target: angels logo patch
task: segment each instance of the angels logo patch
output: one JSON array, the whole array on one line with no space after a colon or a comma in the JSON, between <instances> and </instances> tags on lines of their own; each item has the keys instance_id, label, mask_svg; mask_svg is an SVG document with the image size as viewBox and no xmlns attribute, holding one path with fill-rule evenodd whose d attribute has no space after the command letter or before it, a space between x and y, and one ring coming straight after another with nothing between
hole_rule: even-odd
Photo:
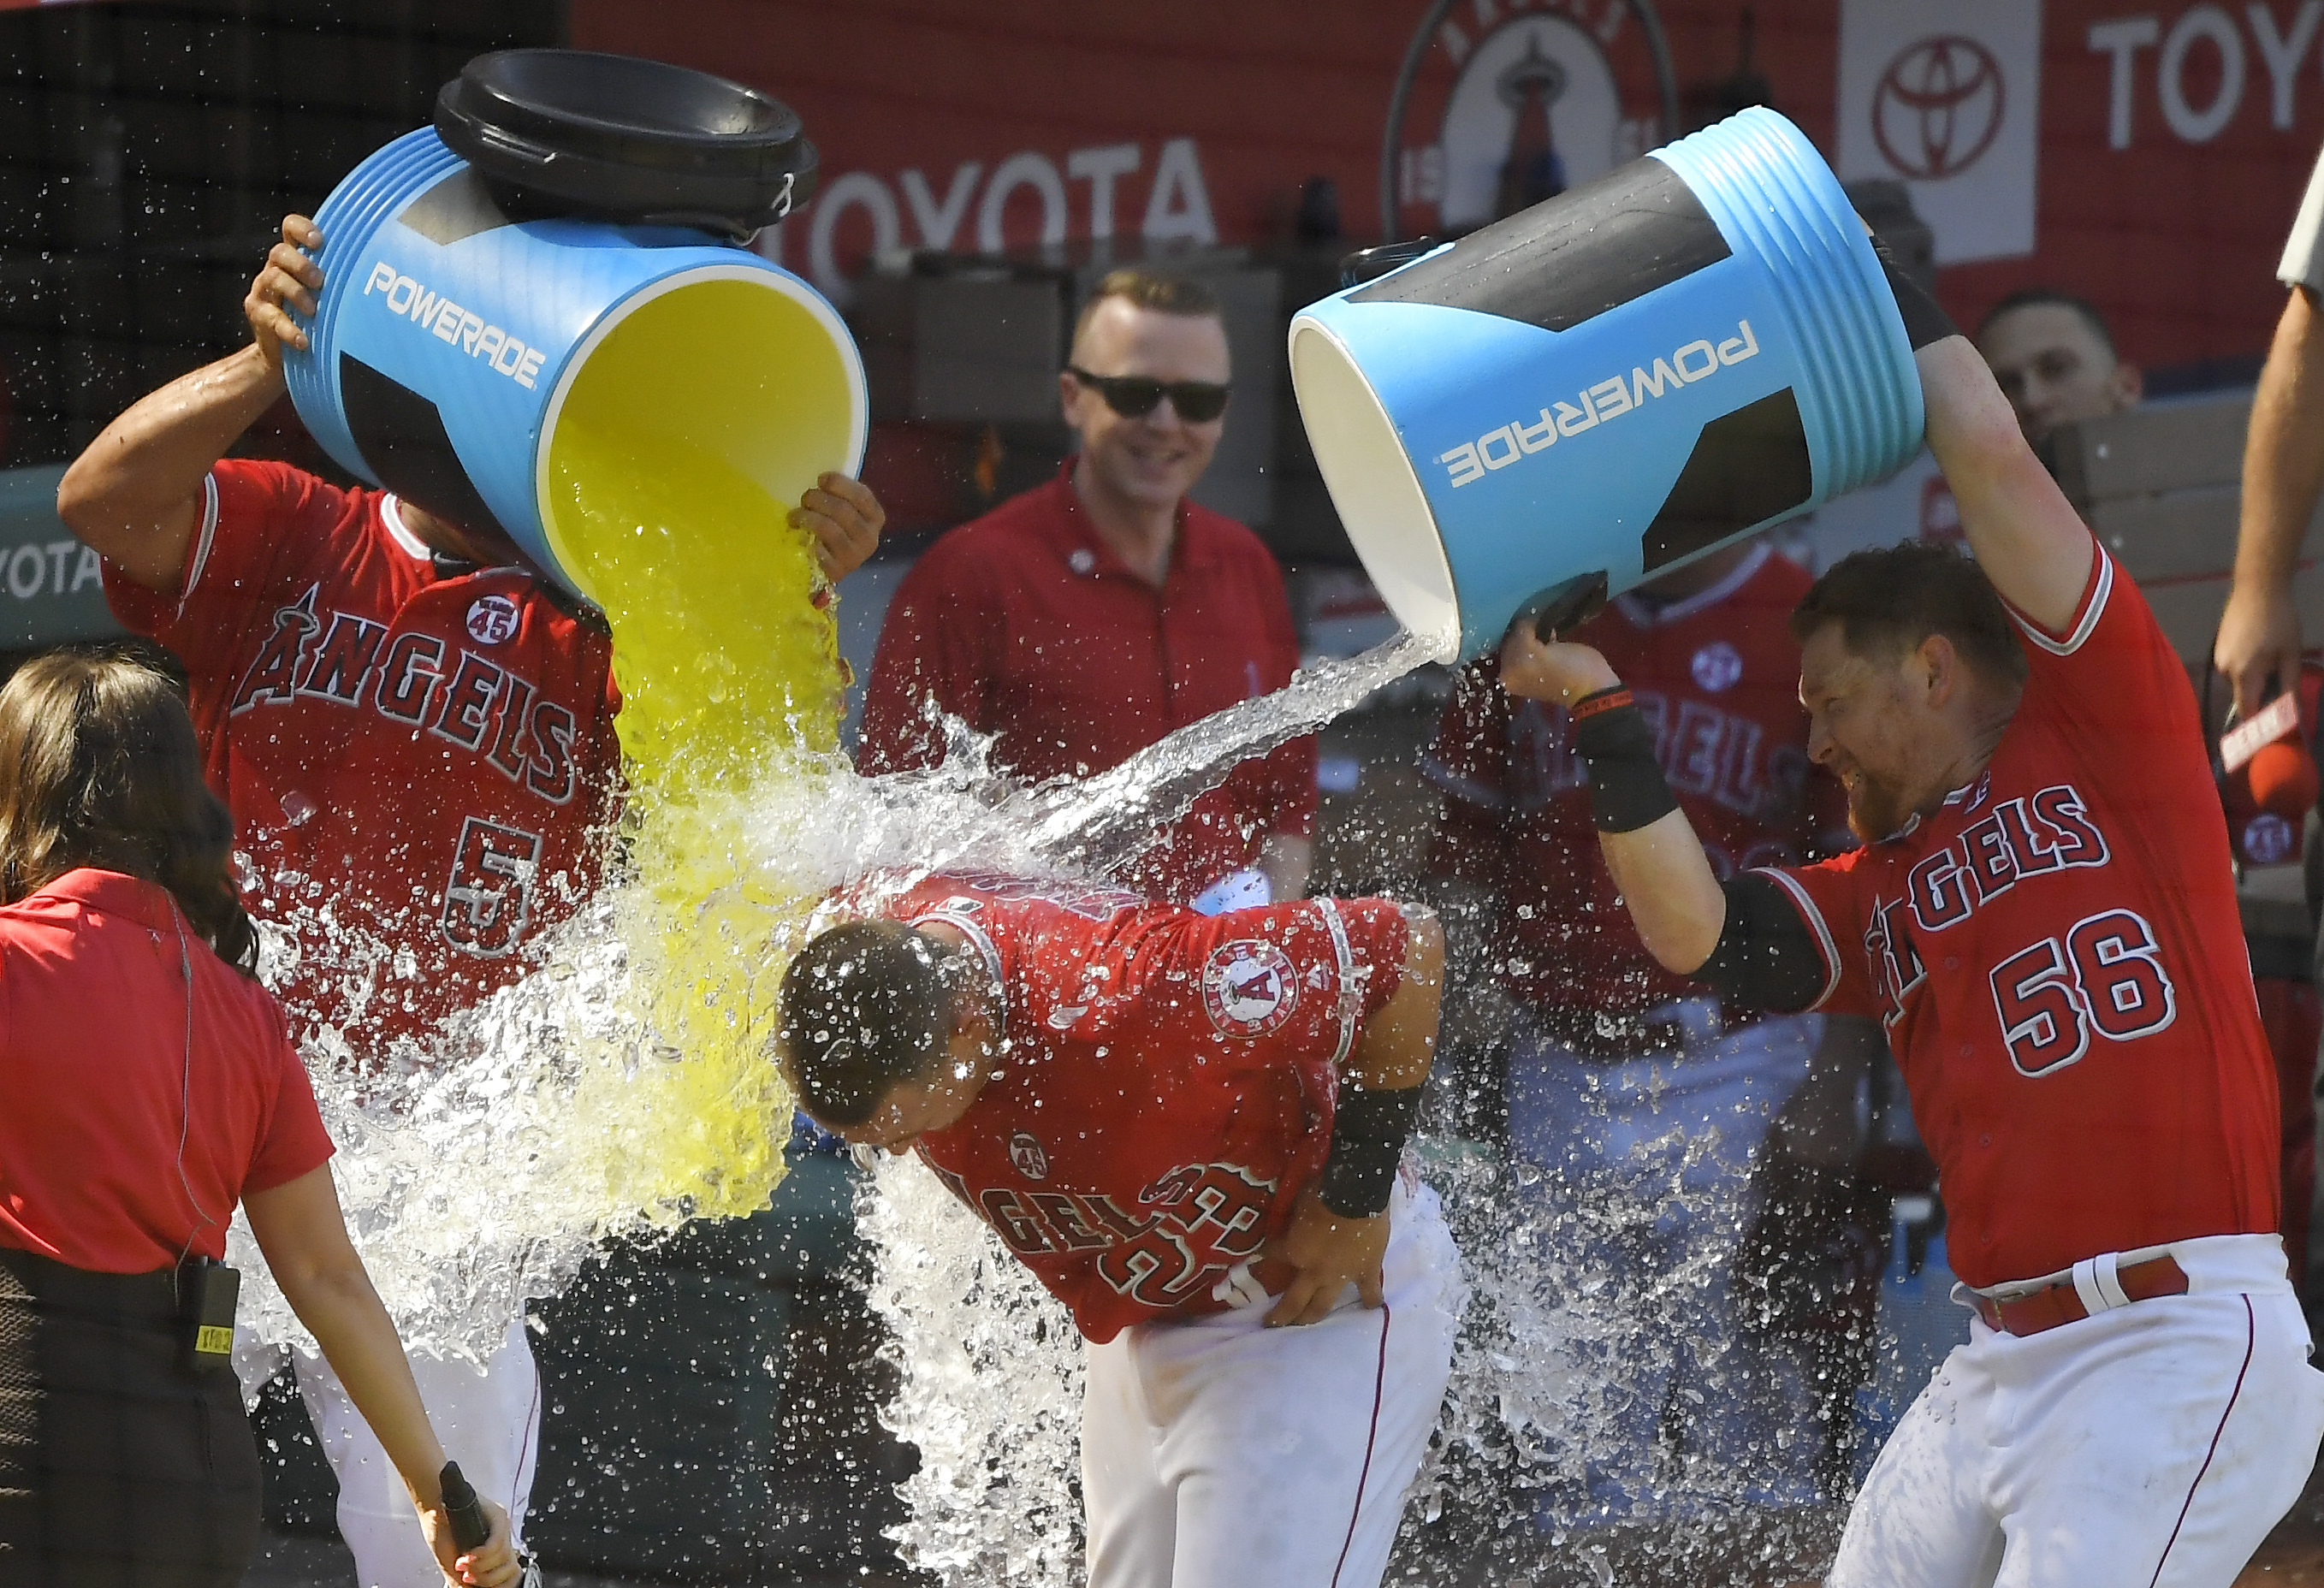
<instances>
[{"instance_id":1,"label":"angels logo patch","mask_svg":"<svg viewBox=\"0 0 2324 1588\"><path fill-rule=\"evenodd\" d=\"M1027 1132L1021 1131L1013 1134L1009 1144L1009 1154L1011 1164L1024 1177L1037 1181L1046 1179L1049 1167L1045 1149L1038 1139Z\"/></svg>"},{"instance_id":2,"label":"angels logo patch","mask_svg":"<svg viewBox=\"0 0 2324 1588\"><path fill-rule=\"evenodd\" d=\"M489 594L479 597L471 605L466 615L466 627L469 636L482 645L497 645L514 636L518 630L520 613L516 603L505 595Z\"/></svg>"},{"instance_id":3,"label":"angels logo patch","mask_svg":"<svg viewBox=\"0 0 2324 1588\"><path fill-rule=\"evenodd\" d=\"M1201 981L1204 1008L1213 1026L1225 1036L1258 1039L1283 1026L1296 1011L1299 993L1298 976L1288 956L1274 944L1256 939L1240 939L1220 946L1206 963Z\"/></svg>"}]
</instances>

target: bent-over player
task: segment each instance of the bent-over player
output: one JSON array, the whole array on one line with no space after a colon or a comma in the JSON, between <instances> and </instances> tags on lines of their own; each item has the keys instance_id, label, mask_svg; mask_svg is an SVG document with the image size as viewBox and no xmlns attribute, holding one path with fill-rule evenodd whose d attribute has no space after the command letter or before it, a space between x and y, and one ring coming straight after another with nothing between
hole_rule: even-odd
<instances>
[{"instance_id":1,"label":"bent-over player","mask_svg":"<svg viewBox=\"0 0 2324 1588\"><path fill-rule=\"evenodd\" d=\"M1884 1449L1855 1505L1829 1580L1839 1588L2057 1583L2227 1584L2301 1488L2324 1429L2324 1392L2277 1241L2274 1078L2241 946L2225 829L2186 677L2139 593L2080 522L2035 457L1977 353L1909 282L1896 289L1918 351L1931 446L1956 497L1977 562L1914 545L1855 554L1821 577L1794 613L1813 756L1841 778L1862 849L1816 865L1753 870L1721 885L1665 785L1645 723L1597 652L1517 633L1503 650L1506 687L1572 710L1606 861L1649 949L1666 965L1759 1006L1880 1015L1942 1177L1951 1258L1978 1317Z\"/></svg>"},{"instance_id":2,"label":"bent-over player","mask_svg":"<svg viewBox=\"0 0 2324 1588\"><path fill-rule=\"evenodd\" d=\"M1464 1292L1433 1193L1398 1170L1435 1040L1444 943L1435 917L1382 900L1323 900L1207 916L1119 891L984 877L934 877L912 889L877 919L835 928L811 941L784 974L778 1042L784 1071L810 1116L852 1142L918 1153L1070 1310L1088 1343L1082 1469L1091 1588L1368 1588L1380 1581L1407 1488L1438 1414Z\"/></svg>"}]
</instances>

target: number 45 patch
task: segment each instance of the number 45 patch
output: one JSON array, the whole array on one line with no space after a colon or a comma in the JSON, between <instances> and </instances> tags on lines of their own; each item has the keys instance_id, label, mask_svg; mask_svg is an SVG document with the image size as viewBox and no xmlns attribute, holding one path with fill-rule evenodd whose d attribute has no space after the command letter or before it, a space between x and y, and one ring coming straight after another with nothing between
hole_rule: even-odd
<instances>
[{"instance_id":1,"label":"number 45 patch","mask_svg":"<svg viewBox=\"0 0 2324 1588\"><path fill-rule=\"evenodd\" d=\"M532 886L540 863L541 839L536 835L472 816L465 821L446 894L441 923L446 937L456 948L477 956L498 957L512 951L521 938L528 919Z\"/></svg>"}]
</instances>

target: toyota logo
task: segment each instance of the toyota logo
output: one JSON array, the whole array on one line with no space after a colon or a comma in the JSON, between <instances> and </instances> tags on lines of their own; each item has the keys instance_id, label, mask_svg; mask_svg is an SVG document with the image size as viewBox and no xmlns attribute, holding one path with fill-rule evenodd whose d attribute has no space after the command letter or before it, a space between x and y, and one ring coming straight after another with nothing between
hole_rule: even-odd
<instances>
[{"instance_id":1,"label":"toyota logo","mask_svg":"<svg viewBox=\"0 0 2324 1588\"><path fill-rule=\"evenodd\" d=\"M1954 176L1976 162L1996 138L2003 120L2005 97L2002 69L1993 54L1978 41L1958 34L1923 39L1902 51L1881 75L1871 107L1872 131L1881 152L1900 174L1914 179L1941 179Z\"/></svg>"}]
</instances>

